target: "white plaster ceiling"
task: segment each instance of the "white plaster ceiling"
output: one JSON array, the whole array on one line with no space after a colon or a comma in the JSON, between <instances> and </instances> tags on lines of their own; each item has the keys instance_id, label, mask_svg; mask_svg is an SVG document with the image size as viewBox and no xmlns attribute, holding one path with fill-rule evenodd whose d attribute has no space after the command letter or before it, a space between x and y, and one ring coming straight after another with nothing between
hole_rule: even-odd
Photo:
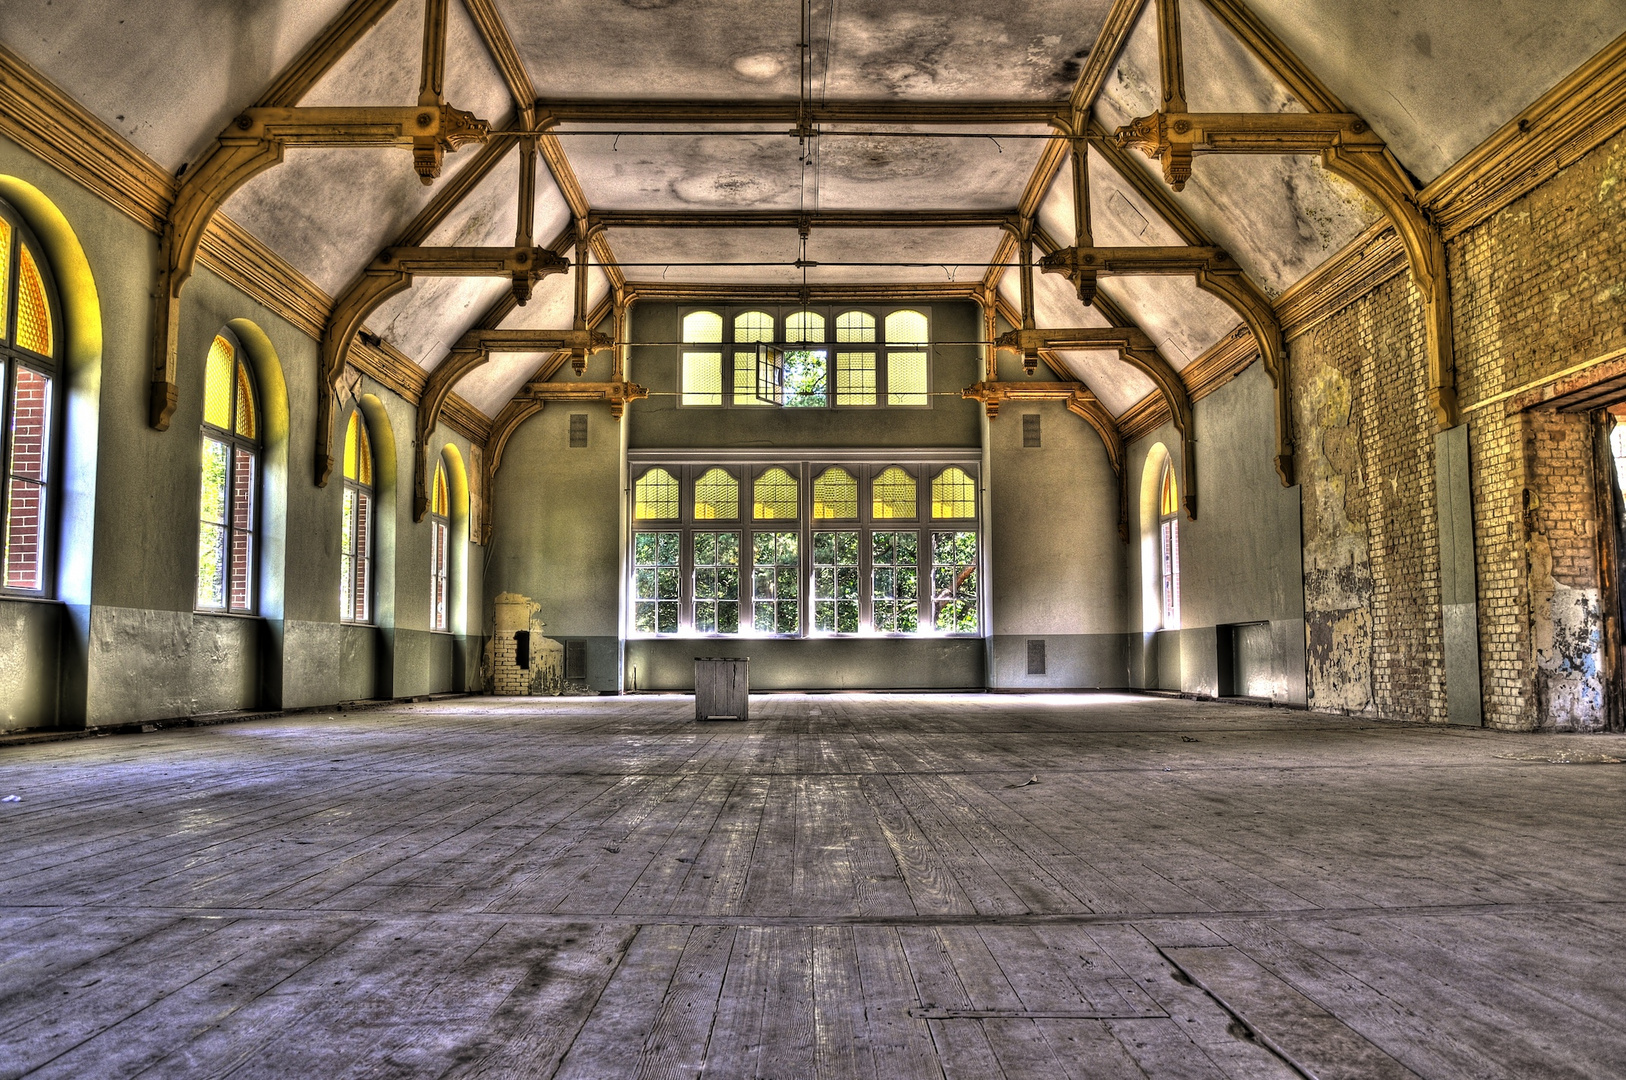
<instances>
[{"instance_id":1,"label":"white plaster ceiling","mask_svg":"<svg viewBox=\"0 0 1626 1080\"><path fill-rule=\"evenodd\" d=\"M1626 28L1626 0L1577 0L1560 8L1514 0L1367 2L1363 0L1249 0L1257 15L1351 108L1363 114L1421 181L1437 175ZM622 135L572 133L611 125L565 125L558 138L589 205L607 211L1013 210L1044 150L1043 128L957 125L961 139L899 125L834 126L807 148L776 123L728 135L632 122ZM0 39L171 172L189 164L343 8L342 0L63 0L29 3L5 2ZM809 86L816 101L1061 101L1071 90L1111 7L1111 0L1034 0L996 5L982 0L812 0ZM757 0L494 0L542 98L795 100L800 89L798 4ZM242 187L224 210L329 294L338 294L479 151L450 153L438 186L421 185L404 150L289 149L285 162ZM1197 157L1190 183L1170 199L1273 296L1301 279L1379 217L1376 208L1350 185L1324 172L1313 157ZM931 265L808 268L808 282L973 281L1001 244L998 229L814 228L806 246L809 259ZM792 262L800 250L794 229L621 229L606 238L615 255L631 279L729 283L801 281L797 267L671 266L675 263ZM1187 97L1192 110L1280 112L1304 107L1198 0L1181 5ZM306 105L411 103L417 99L423 0L401 0L303 99ZM372 314L368 326L428 369L506 293L505 279L425 279ZM1103 278L1099 289L1155 340L1171 364L1183 368L1238 323L1232 311L1184 278ZM1102 246L1179 245L1182 237L1100 152L1090 152L1093 236ZM461 2L453 0L447 50L447 100L501 127L514 112L505 83ZM1107 131L1156 109L1160 76L1151 2L1110 70L1092 118ZM425 242L507 246L514 237L518 155L511 151ZM1151 391L1150 381L1109 354L1076 352L1061 359L1116 414ZM494 415L546 356L502 356L459 382L458 393ZM1036 275L1039 325L1105 325L1061 276ZM504 326L567 328L573 316L571 276L555 275ZM1065 165L1040 205L1039 223L1058 244L1073 243L1071 182ZM563 195L540 169L535 240L552 244L571 223ZM1124 167L1162 188L1158 165L1132 153ZM608 294L609 279L595 263L589 282L595 304ZM1006 271L999 290L1014 305L1016 274Z\"/></svg>"}]
</instances>

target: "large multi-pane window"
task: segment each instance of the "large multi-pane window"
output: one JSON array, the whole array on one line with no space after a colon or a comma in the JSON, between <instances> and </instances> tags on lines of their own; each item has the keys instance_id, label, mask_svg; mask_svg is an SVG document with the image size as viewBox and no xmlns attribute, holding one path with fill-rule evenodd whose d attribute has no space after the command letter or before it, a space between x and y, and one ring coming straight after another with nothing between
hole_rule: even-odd
<instances>
[{"instance_id":1,"label":"large multi-pane window","mask_svg":"<svg viewBox=\"0 0 1626 1080\"><path fill-rule=\"evenodd\" d=\"M250 613L254 606L254 573L260 441L260 425L254 383L239 341L226 330L215 336L205 363L205 386L201 449L201 483L196 606L201 610Z\"/></svg>"},{"instance_id":2,"label":"large multi-pane window","mask_svg":"<svg viewBox=\"0 0 1626 1080\"><path fill-rule=\"evenodd\" d=\"M431 631L444 631L449 630L450 582L450 500L444 462L438 462L436 468L430 508L431 540Z\"/></svg>"},{"instance_id":3,"label":"large multi-pane window","mask_svg":"<svg viewBox=\"0 0 1626 1080\"><path fill-rule=\"evenodd\" d=\"M1161 478L1159 502L1160 522L1159 548L1161 567L1161 616L1163 629L1177 629L1179 625L1179 585L1180 579L1178 521L1179 501L1177 484L1171 462L1165 462Z\"/></svg>"},{"instance_id":4,"label":"large multi-pane window","mask_svg":"<svg viewBox=\"0 0 1626 1080\"><path fill-rule=\"evenodd\" d=\"M344 482L341 548L341 617L344 621L364 623L372 620L371 599L374 502L373 458L368 431L360 410L350 413L346 434L344 457Z\"/></svg>"},{"instance_id":5,"label":"large multi-pane window","mask_svg":"<svg viewBox=\"0 0 1626 1080\"><path fill-rule=\"evenodd\" d=\"M929 406L930 323L926 314L912 309L758 308L736 310L694 310L683 315L680 357L680 403L685 406L780 406L788 408Z\"/></svg>"},{"instance_id":6,"label":"large multi-pane window","mask_svg":"<svg viewBox=\"0 0 1626 1080\"><path fill-rule=\"evenodd\" d=\"M5 381L0 391L0 504L4 512L3 567L0 590L40 595L46 591L53 475L60 342L60 310L50 269L29 230L4 202L0 202L0 377Z\"/></svg>"},{"instance_id":7,"label":"large multi-pane window","mask_svg":"<svg viewBox=\"0 0 1626 1080\"><path fill-rule=\"evenodd\" d=\"M978 634L981 630L979 491L972 462L745 461L726 462L634 462L629 630L633 635L744 634L784 636L874 634Z\"/></svg>"}]
</instances>

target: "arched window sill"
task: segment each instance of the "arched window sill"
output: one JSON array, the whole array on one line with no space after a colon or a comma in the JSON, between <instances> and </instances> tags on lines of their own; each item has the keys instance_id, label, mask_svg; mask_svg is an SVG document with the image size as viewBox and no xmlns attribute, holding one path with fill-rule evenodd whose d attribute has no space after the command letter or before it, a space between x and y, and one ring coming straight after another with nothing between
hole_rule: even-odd
<instances>
[{"instance_id":1,"label":"arched window sill","mask_svg":"<svg viewBox=\"0 0 1626 1080\"><path fill-rule=\"evenodd\" d=\"M236 612L208 609L194 609L194 615L244 620L259 620L263 618L259 613L247 612Z\"/></svg>"},{"instance_id":2,"label":"arched window sill","mask_svg":"<svg viewBox=\"0 0 1626 1080\"><path fill-rule=\"evenodd\" d=\"M54 597L26 593L0 592L0 602L17 602L67 607L67 603Z\"/></svg>"}]
</instances>

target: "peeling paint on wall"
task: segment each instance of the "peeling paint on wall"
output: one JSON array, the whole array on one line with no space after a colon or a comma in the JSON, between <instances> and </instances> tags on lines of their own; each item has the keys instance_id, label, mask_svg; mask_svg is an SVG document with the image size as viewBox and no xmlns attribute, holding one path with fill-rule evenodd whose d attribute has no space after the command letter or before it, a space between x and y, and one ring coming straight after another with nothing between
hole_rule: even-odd
<instances>
[{"instance_id":1,"label":"peeling paint on wall","mask_svg":"<svg viewBox=\"0 0 1626 1080\"><path fill-rule=\"evenodd\" d=\"M1351 392L1347 379L1336 368L1321 367L1304 382L1304 400L1317 436L1306 440L1303 458L1305 605L1308 670L1308 702L1311 708L1356 713L1373 710L1371 605L1373 586L1365 521L1364 479L1358 448L1359 431L1351 422Z\"/></svg>"},{"instance_id":2,"label":"peeling paint on wall","mask_svg":"<svg viewBox=\"0 0 1626 1080\"><path fill-rule=\"evenodd\" d=\"M514 696L557 696L565 690L563 643L543 636L544 623L535 617L541 606L519 593L502 593L494 599L491 634L488 638L482 665L486 690L492 694ZM520 667L517 658L517 633L528 633L528 667Z\"/></svg>"},{"instance_id":3,"label":"peeling paint on wall","mask_svg":"<svg viewBox=\"0 0 1626 1080\"><path fill-rule=\"evenodd\" d=\"M1602 649L1602 615L1597 587L1572 585L1555 576L1552 543L1544 531L1532 532L1528 542L1531 601L1531 645L1535 676L1536 722L1539 729L1565 731L1599 731L1607 726Z\"/></svg>"}]
</instances>

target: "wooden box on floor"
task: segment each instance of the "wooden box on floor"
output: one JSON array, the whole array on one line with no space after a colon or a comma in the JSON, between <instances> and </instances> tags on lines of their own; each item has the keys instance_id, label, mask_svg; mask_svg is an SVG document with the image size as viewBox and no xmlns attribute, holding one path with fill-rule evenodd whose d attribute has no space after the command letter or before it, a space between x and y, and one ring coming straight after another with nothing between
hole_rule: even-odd
<instances>
[{"instance_id":1,"label":"wooden box on floor","mask_svg":"<svg viewBox=\"0 0 1626 1080\"><path fill-rule=\"evenodd\" d=\"M749 707L748 658L695 658L695 696L696 720L747 720Z\"/></svg>"}]
</instances>

